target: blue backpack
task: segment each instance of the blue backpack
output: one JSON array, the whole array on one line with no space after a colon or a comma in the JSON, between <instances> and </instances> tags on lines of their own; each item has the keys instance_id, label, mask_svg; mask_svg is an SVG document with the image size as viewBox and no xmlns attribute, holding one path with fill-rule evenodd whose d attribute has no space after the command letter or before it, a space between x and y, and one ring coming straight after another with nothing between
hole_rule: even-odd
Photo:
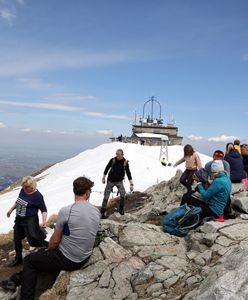
<instances>
[{"instance_id":1,"label":"blue backpack","mask_svg":"<svg viewBox=\"0 0 248 300\"><path fill-rule=\"evenodd\" d=\"M163 231L175 236L183 237L187 235L190 229L193 229L200 225L201 222L200 215L202 211L203 210L199 207L195 207L190 205L185 204L183 205L178 207L171 210L168 214L164 215L163 220Z\"/></svg>"}]
</instances>

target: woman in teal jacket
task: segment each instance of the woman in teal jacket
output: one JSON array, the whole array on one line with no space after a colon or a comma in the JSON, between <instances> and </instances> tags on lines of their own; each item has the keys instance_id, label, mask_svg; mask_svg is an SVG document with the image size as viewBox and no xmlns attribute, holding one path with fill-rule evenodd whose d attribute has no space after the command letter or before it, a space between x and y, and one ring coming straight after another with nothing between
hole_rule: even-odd
<instances>
[{"instance_id":1,"label":"woman in teal jacket","mask_svg":"<svg viewBox=\"0 0 248 300\"><path fill-rule=\"evenodd\" d=\"M198 183L198 189L201 195L202 199L199 199L195 197L194 198L194 194L185 194L182 199L181 205L186 203L190 205L197 206L202 208L202 212L201 217L203 218L209 216L216 218L222 216L231 192L231 182L229 178L226 174L224 170L224 166L222 160L214 160L211 166L212 178L211 184L207 190L201 183ZM197 181L197 178L194 179Z\"/></svg>"}]
</instances>

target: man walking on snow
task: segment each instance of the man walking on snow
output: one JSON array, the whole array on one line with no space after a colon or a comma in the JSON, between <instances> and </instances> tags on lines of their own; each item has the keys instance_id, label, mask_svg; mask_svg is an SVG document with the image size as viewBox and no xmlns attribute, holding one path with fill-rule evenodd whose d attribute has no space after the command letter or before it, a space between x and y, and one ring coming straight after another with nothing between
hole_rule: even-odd
<instances>
[{"instance_id":1,"label":"man walking on snow","mask_svg":"<svg viewBox=\"0 0 248 300\"><path fill-rule=\"evenodd\" d=\"M104 198L102 203L101 212L102 218L105 218L105 213L108 200L113 187L115 186L117 187L120 194L120 200L119 213L124 216L124 210L125 194L126 194L123 182L125 175L126 174L130 183L130 191L133 191L133 183L131 173L129 167L128 160L124 159L124 154L122 149L118 149L116 152L116 157L110 159L104 171L104 174L102 179L102 183L105 184L106 180L105 179L107 174L108 174L107 183L104 193Z\"/></svg>"}]
</instances>

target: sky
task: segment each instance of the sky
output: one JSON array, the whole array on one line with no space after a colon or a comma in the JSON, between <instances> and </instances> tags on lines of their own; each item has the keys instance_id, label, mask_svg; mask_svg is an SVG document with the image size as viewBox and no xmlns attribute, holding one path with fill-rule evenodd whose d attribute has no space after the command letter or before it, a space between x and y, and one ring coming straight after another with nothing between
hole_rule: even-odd
<instances>
[{"instance_id":1,"label":"sky","mask_svg":"<svg viewBox=\"0 0 248 300\"><path fill-rule=\"evenodd\" d=\"M77 177L85 175L95 183L90 198L90 203L100 206L102 202L105 185L102 182L103 171L110 158L115 156L116 149L122 148L124 151L125 158L129 160L129 165L134 185L134 191L143 191L155 184L157 184L162 181L171 179L176 173L177 169L185 170L185 162L174 168L171 166L162 166L159 158L160 150L159 146L149 147L151 146L142 146L138 144L133 144L114 142L116 143L106 143L92 149L84 151L74 157L58 163L43 172L37 176L38 190L43 194L48 211L48 217L55 213L56 215L60 208L71 204L74 200L72 187L72 183ZM7 232L12 229L16 212L12 213L11 218L7 218L6 213L16 200L20 191L19 187L11 191L0 196L1 209L0 212L0 233ZM168 161L173 164L183 156L183 146L168 146ZM200 153L199 154L203 166L212 158ZM127 176L123 182L127 193L129 191L129 182ZM116 197L116 187L110 197Z\"/></svg>"},{"instance_id":2,"label":"sky","mask_svg":"<svg viewBox=\"0 0 248 300\"><path fill-rule=\"evenodd\" d=\"M114 0L75 0L71 1L59 0L42 1L20 0L0 0L0 137L2 145L20 147L27 146L46 149L51 148L61 151L66 148L73 152L96 146L108 141L110 136L130 135L135 113L138 119L142 114L143 105L152 95L162 106L162 115L165 124L173 117L179 129L179 135L184 137L183 144L191 143L197 150L209 154L209 149L225 147L225 143L239 137L242 143L247 143L248 108L247 104L248 92L248 1L212 0L207 1L185 0L135 0L118 1Z\"/></svg>"}]
</instances>

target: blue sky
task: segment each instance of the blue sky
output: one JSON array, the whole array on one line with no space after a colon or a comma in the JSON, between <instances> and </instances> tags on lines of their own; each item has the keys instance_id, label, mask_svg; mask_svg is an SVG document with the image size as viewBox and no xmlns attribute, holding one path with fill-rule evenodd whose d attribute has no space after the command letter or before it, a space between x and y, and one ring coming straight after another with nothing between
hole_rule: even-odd
<instances>
[{"instance_id":1,"label":"blue sky","mask_svg":"<svg viewBox=\"0 0 248 300\"><path fill-rule=\"evenodd\" d=\"M59 147L74 145L87 148L107 141L110 135L131 135L131 125L135 111L139 117L142 113L143 103L154 95L162 105L162 115L166 124L170 116L174 116L180 135L184 137L184 143L189 142L202 149L219 142L225 143L237 137L247 143L248 108L247 104L248 92L248 2L244 0L237 1L221 0L200 1L130 0L121 1L113 0L75 0L71 1L59 0L42 1L20 0L0 0L0 137L3 144L20 145L32 140L32 144Z\"/></svg>"}]
</instances>

